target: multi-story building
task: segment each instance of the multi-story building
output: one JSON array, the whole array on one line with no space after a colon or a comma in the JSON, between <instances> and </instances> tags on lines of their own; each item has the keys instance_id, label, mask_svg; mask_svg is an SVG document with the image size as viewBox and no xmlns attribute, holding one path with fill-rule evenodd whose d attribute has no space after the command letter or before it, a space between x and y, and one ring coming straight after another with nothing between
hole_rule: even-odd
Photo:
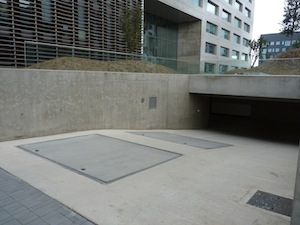
<instances>
[{"instance_id":1,"label":"multi-story building","mask_svg":"<svg viewBox=\"0 0 300 225\"><path fill-rule=\"evenodd\" d=\"M261 37L262 38L268 42L263 50L261 60L263 60L275 57L278 54L286 51L289 50L291 42L291 38L285 34L279 33L275 33L271 34L262 34ZM295 32L293 35L293 39L292 44L300 40L300 32Z\"/></svg>"},{"instance_id":2,"label":"multi-story building","mask_svg":"<svg viewBox=\"0 0 300 225\"><path fill-rule=\"evenodd\" d=\"M176 59L180 61L185 61L194 66L195 71L210 73L223 73L230 69L249 67L248 56L249 51L247 44L252 35L253 22L254 0L125 0L112 0L108 1L92 0L63 0L59 1L51 0L0 0L0 66L21 67L28 61L48 59L50 54L54 57L65 55L87 55L92 58L101 58L104 53L92 50L100 50L127 53L127 49L120 26L122 11L126 6L135 5L140 5L143 13L142 24L143 34L141 40L142 48L135 53L149 56ZM72 49L61 50L57 47L62 45L77 47ZM88 50L89 54L83 53L84 49ZM49 43L45 45L39 43Z\"/></svg>"}]
</instances>

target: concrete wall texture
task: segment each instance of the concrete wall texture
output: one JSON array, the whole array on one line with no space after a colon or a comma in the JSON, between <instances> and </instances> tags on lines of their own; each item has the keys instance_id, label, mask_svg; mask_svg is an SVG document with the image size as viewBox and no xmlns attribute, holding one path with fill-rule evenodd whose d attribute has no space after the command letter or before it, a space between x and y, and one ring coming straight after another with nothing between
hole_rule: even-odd
<instances>
[{"instance_id":1,"label":"concrete wall texture","mask_svg":"<svg viewBox=\"0 0 300 225\"><path fill-rule=\"evenodd\" d=\"M205 94L215 95L230 96L252 97L259 98L266 98L296 100L300 100L300 76L277 75L271 76L267 75L263 76L261 75L257 76L251 75L245 76L247 75L237 76L236 75L230 76L219 75L211 76L206 76L190 75L190 93Z\"/></svg>"},{"instance_id":2,"label":"concrete wall texture","mask_svg":"<svg viewBox=\"0 0 300 225\"><path fill-rule=\"evenodd\" d=\"M291 225L299 225L300 223L300 155L299 153L298 160L298 168L296 176L295 190L294 195L293 205L293 209L291 221Z\"/></svg>"},{"instance_id":3,"label":"concrete wall texture","mask_svg":"<svg viewBox=\"0 0 300 225\"><path fill-rule=\"evenodd\" d=\"M203 101L204 97L194 96L189 96L189 76L185 75L119 73L72 71L54 71L32 70L0 69L0 141L36 136L40 136L75 131L97 129L171 129L200 128L206 126L208 114L208 101ZM149 109L149 101L151 97L156 97L156 108Z\"/></svg>"}]
</instances>

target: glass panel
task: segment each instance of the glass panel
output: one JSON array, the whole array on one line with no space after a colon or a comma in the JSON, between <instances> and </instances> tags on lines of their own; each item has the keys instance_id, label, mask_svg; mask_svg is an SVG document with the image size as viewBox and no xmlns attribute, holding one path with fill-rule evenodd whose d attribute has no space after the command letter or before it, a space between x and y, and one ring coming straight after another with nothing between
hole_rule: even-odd
<instances>
[{"instance_id":1,"label":"glass panel","mask_svg":"<svg viewBox=\"0 0 300 225\"><path fill-rule=\"evenodd\" d=\"M207 63L205 63L205 71L204 69L205 73L214 73L215 68L215 64Z\"/></svg>"},{"instance_id":2,"label":"glass panel","mask_svg":"<svg viewBox=\"0 0 300 225\"><path fill-rule=\"evenodd\" d=\"M207 4L207 11L213 14L218 15L218 6L215 4L209 1Z\"/></svg>"},{"instance_id":3,"label":"glass panel","mask_svg":"<svg viewBox=\"0 0 300 225\"><path fill-rule=\"evenodd\" d=\"M244 38L243 39L243 46L249 47L248 46L249 40L248 40Z\"/></svg>"},{"instance_id":4,"label":"glass panel","mask_svg":"<svg viewBox=\"0 0 300 225\"><path fill-rule=\"evenodd\" d=\"M251 11L247 8L245 8L245 15L250 18L251 18Z\"/></svg>"},{"instance_id":5,"label":"glass panel","mask_svg":"<svg viewBox=\"0 0 300 225\"><path fill-rule=\"evenodd\" d=\"M240 28L241 28L241 20L235 17L234 20L234 26Z\"/></svg>"},{"instance_id":6,"label":"glass panel","mask_svg":"<svg viewBox=\"0 0 300 225\"><path fill-rule=\"evenodd\" d=\"M242 53L241 58L241 60L246 61L248 61L248 55L244 53Z\"/></svg>"},{"instance_id":7,"label":"glass panel","mask_svg":"<svg viewBox=\"0 0 300 225\"><path fill-rule=\"evenodd\" d=\"M205 51L206 53L215 54L216 54L216 45L206 42L206 46Z\"/></svg>"},{"instance_id":8,"label":"glass panel","mask_svg":"<svg viewBox=\"0 0 300 225\"><path fill-rule=\"evenodd\" d=\"M228 12L224 10L222 12L222 19L229 22L231 21L231 14Z\"/></svg>"},{"instance_id":9,"label":"glass panel","mask_svg":"<svg viewBox=\"0 0 300 225\"><path fill-rule=\"evenodd\" d=\"M236 1L235 4L235 8L240 11L242 12L243 7L242 3L241 3L238 1Z\"/></svg>"},{"instance_id":10,"label":"glass panel","mask_svg":"<svg viewBox=\"0 0 300 225\"><path fill-rule=\"evenodd\" d=\"M209 22L207 22L206 31L209 33L216 35L217 33L217 26Z\"/></svg>"},{"instance_id":11,"label":"glass panel","mask_svg":"<svg viewBox=\"0 0 300 225\"><path fill-rule=\"evenodd\" d=\"M240 36L236 34L233 34L233 42L239 44L240 44Z\"/></svg>"},{"instance_id":12,"label":"glass panel","mask_svg":"<svg viewBox=\"0 0 300 225\"><path fill-rule=\"evenodd\" d=\"M225 57L229 57L229 49L224 47L221 47L220 51L221 49L221 51L220 55Z\"/></svg>"},{"instance_id":13,"label":"glass panel","mask_svg":"<svg viewBox=\"0 0 300 225\"><path fill-rule=\"evenodd\" d=\"M43 0L42 3L42 20L46 22L51 22L52 18L51 20L51 0Z\"/></svg>"},{"instance_id":14,"label":"glass panel","mask_svg":"<svg viewBox=\"0 0 300 225\"><path fill-rule=\"evenodd\" d=\"M239 52L234 50L232 50L232 59L237 59L235 60L239 59Z\"/></svg>"},{"instance_id":15,"label":"glass panel","mask_svg":"<svg viewBox=\"0 0 300 225\"><path fill-rule=\"evenodd\" d=\"M226 65L219 65L219 73L221 74L225 74L228 70L228 66Z\"/></svg>"},{"instance_id":16,"label":"glass panel","mask_svg":"<svg viewBox=\"0 0 300 225\"><path fill-rule=\"evenodd\" d=\"M202 0L187 0L193 4L200 6L202 5L201 2L202 4Z\"/></svg>"},{"instance_id":17,"label":"glass panel","mask_svg":"<svg viewBox=\"0 0 300 225\"><path fill-rule=\"evenodd\" d=\"M221 34L222 38L229 40L230 38L230 32L229 31L222 28L221 32L223 32Z\"/></svg>"},{"instance_id":18,"label":"glass panel","mask_svg":"<svg viewBox=\"0 0 300 225\"><path fill-rule=\"evenodd\" d=\"M249 25L246 23L244 23L244 31L249 32L250 32L250 25Z\"/></svg>"},{"instance_id":19,"label":"glass panel","mask_svg":"<svg viewBox=\"0 0 300 225\"><path fill-rule=\"evenodd\" d=\"M146 14L144 33L144 45L143 47L144 51L144 55L151 56L160 57L173 58L177 58L177 53L178 25L175 23L170 21L150 14Z\"/></svg>"}]
</instances>

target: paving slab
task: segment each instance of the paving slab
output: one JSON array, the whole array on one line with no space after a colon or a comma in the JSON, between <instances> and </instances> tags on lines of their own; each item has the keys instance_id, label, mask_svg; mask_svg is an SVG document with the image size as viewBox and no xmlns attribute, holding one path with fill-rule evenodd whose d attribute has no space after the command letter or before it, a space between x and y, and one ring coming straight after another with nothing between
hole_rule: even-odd
<instances>
[{"instance_id":1,"label":"paving slab","mask_svg":"<svg viewBox=\"0 0 300 225\"><path fill-rule=\"evenodd\" d=\"M252 225L275 224L288 225L291 217L246 204L258 190L290 199L293 199L298 153L298 143L282 143L278 141L273 141L233 135L209 130L153 130L149 131L127 130L94 130L88 131L64 134L4 142L0 143L0 166L7 171L52 198L86 218L88 223L92 222L101 225L146 225L150 224L161 225ZM18 147L37 143L41 143L92 135L95 134L105 136L122 141L120 147L126 142L170 152L181 156L176 158L107 184L99 182L47 159L23 150ZM130 132L158 132L228 144L229 146L209 150L170 141L133 134ZM31 195L34 200L22 199L22 193L9 182L3 184L0 179L0 197L4 196L0 204L6 205L11 203L14 198L19 199L19 204L25 204L29 210L39 210L33 202L44 202L42 197L29 191L24 191L24 195ZM37 213L38 218L30 223L37 224L47 218L52 218L51 212L42 216ZM70 224L62 217L51 220L52 223L59 222L63 224ZM13 189L14 197L4 195L1 187L5 190ZM10 222L6 210L1 217L3 221ZM47 211L53 209L52 203L43 207ZM11 206L10 210L17 212L17 206ZM72 216L61 210L61 215ZM145 157L139 159L141 164Z\"/></svg>"},{"instance_id":2,"label":"paving slab","mask_svg":"<svg viewBox=\"0 0 300 225\"><path fill-rule=\"evenodd\" d=\"M9 173L1 168L0 169L0 225L52 225L50 224L58 225L63 223L65 224L82 225L88 222L93 225L90 221L65 206L56 200L55 200ZM35 205L38 207L32 208L30 205ZM43 201L39 201L42 197Z\"/></svg>"}]
</instances>

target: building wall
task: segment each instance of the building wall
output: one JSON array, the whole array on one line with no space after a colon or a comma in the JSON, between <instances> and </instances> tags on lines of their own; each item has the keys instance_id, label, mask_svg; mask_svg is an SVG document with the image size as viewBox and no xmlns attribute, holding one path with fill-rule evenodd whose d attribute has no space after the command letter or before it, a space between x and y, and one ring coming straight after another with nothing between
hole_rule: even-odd
<instances>
[{"instance_id":1,"label":"building wall","mask_svg":"<svg viewBox=\"0 0 300 225\"><path fill-rule=\"evenodd\" d=\"M194 21L192 22L188 22L179 24L178 31L178 57L177 55L178 60L182 61L189 62L188 68L188 72L192 74L196 74L199 73L200 69L200 63L199 65L200 60L201 46L201 30L202 32L201 25L201 21ZM180 71L182 69L178 68L179 72ZM177 65L180 67L180 63ZM185 64L182 65L185 66Z\"/></svg>"},{"instance_id":2,"label":"building wall","mask_svg":"<svg viewBox=\"0 0 300 225\"><path fill-rule=\"evenodd\" d=\"M188 0L180 0L176 1L168 0L159 0L159 1L181 12L191 16L196 20L201 21L201 34L198 45L193 45L200 51L200 72L215 73L223 73L224 71L222 68L226 67L226 71L237 68L249 68L250 64L248 57L249 48L247 46L247 41L251 40L253 27L254 4L255 4L254 0L228 0L228 2L224 0L204 0L200 1ZM215 25L215 32L211 32L207 30L207 23ZM229 12L230 17L229 21L223 20L223 11ZM228 49L228 55L222 56L221 51L221 47ZM229 31L228 39L225 39L222 34L223 29ZM213 52L207 52L207 45L210 44L214 46ZM210 12L210 6L209 2L216 6L215 12ZM235 18L240 19L240 27L235 27ZM206 68L205 64L209 64L213 65L213 70L209 71ZM186 22L182 16L183 20L180 22L180 15L176 20L184 26ZM240 2L242 6L240 10L235 7L236 2ZM238 55L236 60L233 54L233 51L237 51ZM235 40L235 35L238 35L239 39L238 44ZM167 17L169 15L161 15ZM245 27L249 25L247 29Z\"/></svg>"},{"instance_id":3,"label":"building wall","mask_svg":"<svg viewBox=\"0 0 300 225\"><path fill-rule=\"evenodd\" d=\"M279 33L275 33L273 34L264 34L260 36L267 41L267 44L265 49L263 50L262 55L262 60L272 58L276 56L276 55L289 50L290 49L291 37L284 34ZM295 32L293 36L293 40L292 43L296 43L295 42L300 40L300 32Z\"/></svg>"},{"instance_id":4,"label":"building wall","mask_svg":"<svg viewBox=\"0 0 300 225\"><path fill-rule=\"evenodd\" d=\"M142 0L85 1L81 0L49 1L25 0L20 1L4 0L0 2L0 66L21 67L25 65L24 58L24 48L26 48L26 62L33 63L42 60L68 55L83 56L102 60L105 56L103 53L90 51L89 49L106 50L118 52L127 52L126 45L120 27L120 19L123 7L131 4L135 5ZM193 57L188 60L193 64L200 64L200 72L215 73L223 72L238 67L249 67L249 61L247 61L248 49L243 43L251 38L253 26L254 0L200 0L145 0L146 11L156 16L178 24L179 29L178 40L179 59L186 55L181 53L190 49L194 48ZM80 47L85 48L75 50L31 44L24 45L24 41L30 41ZM223 11L227 12L230 17L229 21L223 19ZM223 28L229 32L228 39L223 38ZM207 23L215 25L214 32L207 28ZM234 18L239 18L241 27L236 27ZM240 10L235 7L236 2L240 2L241 6ZM187 43L183 43L183 31L188 31L184 38ZM235 34L240 38L239 43L235 43ZM222 49L227 49L228 54L222 55ZM215 5L215 11L211 12L211 5ZM161 49L167 46L163 44L158 51L165 51ZM213 50L209 51L207 45L212 46ZM170 55L161 53L164 57ZM191 29L196 28L195 33ZM233 56L236 50L237 56ZM249 25L246 30L245 24ZM163 27L163 31L167 28Z\"/></svg>"},{"instance_id":5,"label":"building wall","mask_svg":"<svg viewBox=\"0 0 300 225\"><path fill-rule=\"evenodd\" d=\"M24 47L24 41L29 41L80 47L90 49L106 50L107 51L126 52L126 44L123 38L120 26L120 21L123 7L136 4L142 0L121 0L102 1L96 0L92 1L76 0L53 1L47 0L24 0L20 1L2 0L0 3L0 66L21 67L25 65L24 58L24 48L27 49L26 54L28 60L34 63L38 60L44 60L60 56L71 55L94 55L94 58L102 59L103 55L79 50L73 51L66 49L57 49L53 47L30 44Z\"/></svg>"},{"instance_id":6,"label":"building wall","mask_svg":"<svg viewBox=\"0 0 300 225\"><path fill-rule=\"evenodd\" d=\"M205 127L208 120L209 102L206 97L189 96L189 76L185 75L159 74L141 74L98 72L66 71L25 70L17 69L0 69L0 141L10 140L19 138L48 135L74 131L98 129L174 129L197 128Z\"/></svg>"}]
</instances>

